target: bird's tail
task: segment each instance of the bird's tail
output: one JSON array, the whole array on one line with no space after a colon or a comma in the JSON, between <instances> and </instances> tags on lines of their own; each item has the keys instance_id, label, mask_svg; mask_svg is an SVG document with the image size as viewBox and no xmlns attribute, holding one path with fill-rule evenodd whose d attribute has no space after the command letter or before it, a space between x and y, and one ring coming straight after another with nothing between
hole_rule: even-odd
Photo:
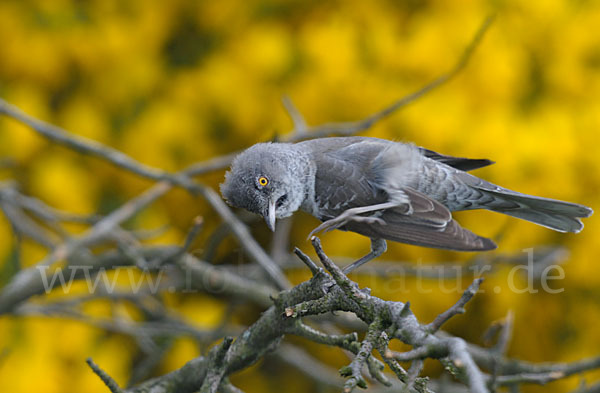
<instances>
[{"instance_id":1,"label":"bird's tail","mask_svg":"<svg viewBox=\"0 0 600 393\"><path fill-rule=\"evenodd\" d=\"M589 217L593 212L591 208L578 204L557 200L523 194L499 187L493 189L478 187L478 189L488 196L494 198L495 203L491 203L486 206L487 209L529 221L542 226L561 232L570 232L577 233L583 229L583 224L579 218Z\"/></svg>"}]
</instances>

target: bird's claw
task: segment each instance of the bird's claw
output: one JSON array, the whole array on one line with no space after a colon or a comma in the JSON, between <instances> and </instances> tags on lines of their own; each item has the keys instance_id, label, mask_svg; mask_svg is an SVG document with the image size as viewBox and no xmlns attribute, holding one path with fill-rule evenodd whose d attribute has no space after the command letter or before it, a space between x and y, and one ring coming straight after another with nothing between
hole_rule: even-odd
<instances>
[{"instance_id":1,"label":"bird's claw","mask_svg":"<svg viewBox=\"0 0 600 393\"><path fill-rule=\"evenodd\" d=\"M326 233L339 228L345 225L351 221L360 222L370 224L375 224L386 225L386 222L382 219L377 217L369 216L363 216L352 214L346 214L346 212L332 219L325 221L308 234L308 239L310 239L313 235L322 231Z\"/></svg>"},{"instance_id":2,"label":"bird's claw","mask_svg":"<svg viewBox=\"0 0 600 393\"><path fill-rule=\"evenodd\" d=\"M329 227L329 222L333 220L329 220L324 222L323 223L314 229L310 232L307 238L307 240L310 240L313 236L314 235Z\"/></svg>"}]
</instances>

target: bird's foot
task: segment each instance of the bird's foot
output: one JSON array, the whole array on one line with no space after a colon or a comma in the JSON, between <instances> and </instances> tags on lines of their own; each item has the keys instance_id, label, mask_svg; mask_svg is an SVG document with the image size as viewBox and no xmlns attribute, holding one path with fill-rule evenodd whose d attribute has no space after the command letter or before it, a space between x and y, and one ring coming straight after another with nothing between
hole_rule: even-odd
<instances>
[{"instance_id":1,"label":"bird's foot","mask_svg":"<svg viewBox=\"0 0 600 393\"><path fill-rule=\"evenodd\" d=\"M344 212L338 216L332 219L325 221L317 227L307 236L309 240L313 235L322 231L327 232L337 229L343 226L352 221L357 222L369 224L375 224L386 225L386 222L382 219L378 217L370 216L363 216L359 215L359 213L352 211L354 209L349 209Z\"/></svg>"}]
</instances>

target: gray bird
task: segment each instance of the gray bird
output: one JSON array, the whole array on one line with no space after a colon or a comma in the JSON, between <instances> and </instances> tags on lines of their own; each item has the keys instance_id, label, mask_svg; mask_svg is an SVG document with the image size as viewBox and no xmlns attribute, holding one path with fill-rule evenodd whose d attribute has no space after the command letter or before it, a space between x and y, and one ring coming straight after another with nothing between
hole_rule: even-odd
<instances>
[{"instance_id":1,"label":"gray bird","mask_svg":"<svg viewBox=\"0 0 600 393\"><path fill-rule=\"evenodd\" d=\"M297 143L259 143L244 151L235 158L220 190L229 204L262 215L270 229L274 231L276 219L290 216L300 208L324 222L311 233L339 229L355 232L371 238L371 252L343 269L347 273L386 252L386 240L428 247L464 251L482 251L496 249L496 244L491 240L477 235L459 225L451 215L451 211L485 209L513 216L561 232L578 232L584 227L579 218L590 216L594 212L587 206L523 194L492 184L466 172L492 164L490 160L452 157L409 144L368 137L332 137L305 141Z\"/></svg>"}]
</instances>

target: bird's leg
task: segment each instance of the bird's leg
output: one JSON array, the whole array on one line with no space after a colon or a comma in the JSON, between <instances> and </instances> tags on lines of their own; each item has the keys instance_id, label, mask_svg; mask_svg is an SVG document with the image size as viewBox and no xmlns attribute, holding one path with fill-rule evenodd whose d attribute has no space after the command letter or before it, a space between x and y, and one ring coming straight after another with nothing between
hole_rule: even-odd
<instances>
[{"instance_id":1,"label":"bird's leg","mask_svg":"<svg viewBox=\"0 0 600 393\"><path fill-rule=\"evenodd\" d=\"M400 204L396 202L387 202L384 203L368 206L352 208L345 211L336 217L324 222L311 232L308 237L310 239L315 234L323 230L326 232L336 229L346 224L351 221L360 222L364 222L369 224L376 223L383 225L385 225L385 221L377 217L361 216L361 214L392 208L399 206Z\"/></svg>"},{"instance_id":2,"label":"bird's leg","mask_svg":"<svg viewBox=\"0 0 600 393\"><path fill-rule=\"evenodd\" d=\"M346 266L342 269L343 273L347 274L354 270L360 266L376 258L382 254L387 250L387 245L385 240L380 238L371 238L371 252L354 262Z\"/></svg>"}]
</instances>

